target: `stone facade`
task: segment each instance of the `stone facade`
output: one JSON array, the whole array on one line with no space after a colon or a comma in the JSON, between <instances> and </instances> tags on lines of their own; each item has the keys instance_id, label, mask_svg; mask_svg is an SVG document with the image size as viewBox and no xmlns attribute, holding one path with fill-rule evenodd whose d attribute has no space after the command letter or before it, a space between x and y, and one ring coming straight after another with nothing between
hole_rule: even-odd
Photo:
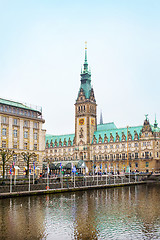
<instances>
[{"instance_id":1,"label":"stone facade","mask_svg":"<svg viewBox=\"0 0 160 240\"><path fill-rule=\"evenodd\" d=\"M117 128L114 123L109 123L103 124L101 115L101 124L97 124L97 106L94 94L94 90L91 86L91 73L88 68L87 57L87 49L85 49L85 60L83 69L81 72L81 82L80 87L75 105L75 134L57 136L51 135L46 135L46 156L50 163L54 165L54 169L59 168L60 164L65 167L67 165L81 167L82 163L90 173L97 172L123 172L128 170L133 171L145 172L158 171L160 170L160 152L159 148L160 140L160 129L158 126L157 121L152 125L150 124L147 115L143 125L133 127Z\"/></svg>"},{"instance_id":2,"label":"stone facade","mask_svg":"<svg viewBox=\"0 0 160 240\"><path fill-rule=\"evenodd\" d=\"M9 149L14 151L13 157L6 165L6 174L8 174L10 165L14 162L14 165L18 167L15 169L17 175L23 175L26 167L26 164L20 154L23 152L35 153L37 155L31 160L35 162L37 174L42 171L42 164L45 153L45 132L42 128L44 121L41 110L37 110L20 103L11 101L4 99L0 99L0 146L1 149ZM0 172L3 170L1 166ZM0 163L2 163L1 160L0 158ZM33 171L33 164L32 169Z\"/></svg>"}]
</instances>

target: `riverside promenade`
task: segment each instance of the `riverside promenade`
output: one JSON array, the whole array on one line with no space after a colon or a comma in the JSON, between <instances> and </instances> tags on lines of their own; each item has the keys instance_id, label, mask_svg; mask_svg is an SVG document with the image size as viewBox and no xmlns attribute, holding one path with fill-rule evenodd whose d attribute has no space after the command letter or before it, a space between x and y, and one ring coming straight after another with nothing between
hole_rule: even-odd
<instances>
[{"instance_id":1,"label":"riverside promenade","mask_svg":"<svg viewBox=\"0 0 160 240\"><path fill-rule=\"evenodd\" d=\"M33 182L33 180L27 180L23 181L21 180L17 180L17 182L12 181L11 184L9 181L5 183L5 185L1 185L0 188L0 198L17 197L34 195L49 194L67 192L79 191L95 189L104 188L109 188L127 186L131 185L144 184L148 182L146 176L138 175L107 175L105 176L88 176L78 177L74 176L70 177L48 178L39 179Z\"/></svg>"}]
</instances>

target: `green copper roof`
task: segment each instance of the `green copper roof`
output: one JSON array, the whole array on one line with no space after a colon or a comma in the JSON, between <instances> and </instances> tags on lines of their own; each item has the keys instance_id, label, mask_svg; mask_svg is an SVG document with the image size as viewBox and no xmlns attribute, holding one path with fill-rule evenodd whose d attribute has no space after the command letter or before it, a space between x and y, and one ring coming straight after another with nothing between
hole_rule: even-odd
<instances>
[{"instance_id":1,"label":"green copper roof","mask_svg":"<svg viewBox=\"0 0 160 240\"><path fill-rule=\"evenodd\" d=\"M58 135L57 136L55 135L46 134L45 141L46 142L48 141L49 146L52 139L53 145L54 148L55 139L57 142L57 146L59 146L59 142L61 139L62 143L62 147L63 146L64 138L66 141L66 146L68 145L68 141L70 138L71 142L71 147L73 144L73 142L75 134Z\"/></svg>"},{"instance_id":2,"label":"green copper roof","mask_svg":"<svg viewBox=\"0 0 160 240\"><path fill-rule=\"evenodd\" d=\"M26 105L22 103L9 100L0 98L0 104L3 104L11 106L20 108L24 109L29 110L40 112L42 111L34 109L30 107L29 107Z\"/></svg>"},{"instance_id":3,"label":"green copper roof","mask_svg":"<svg viewBox=\"0 0 160 240\"><path fill-rule=\"evenodd\" d=\"M106 127L107 127L105 130L105 126L103 130L98 130L94 132L95 137L96 137L98 143L99 137L100 134L102 138L102 142L104 142L104 139L105 133L108 138L108 141L110 141L110 134L111 132L114 138L114 142L116 138L116 134L117 132L120 138L120 142L122 138L122 131L125 135L126 137L127 135L127 128L115 128L109 129L107 125ZM138 136L143 126L136 126L134 127L129 127L128 130L131 134L132 136L132 140L134 136L134 132L135 130L138 134ZM103 124L106 125L108 124ZM102 129L102 126L101 127Z\"/></svg>"},{"instance_id":4,"label":"green copper roof","mask_svg":"<svg viewBox=\"0 0 160 240\"><path fill-rule=\"evenodd\" d=\"M117 129L116 124L115 126L114 122L110 122L110 123L101 124L97 125L97 131L104 131L112 129Z\"/></svg>"}]
</instances>

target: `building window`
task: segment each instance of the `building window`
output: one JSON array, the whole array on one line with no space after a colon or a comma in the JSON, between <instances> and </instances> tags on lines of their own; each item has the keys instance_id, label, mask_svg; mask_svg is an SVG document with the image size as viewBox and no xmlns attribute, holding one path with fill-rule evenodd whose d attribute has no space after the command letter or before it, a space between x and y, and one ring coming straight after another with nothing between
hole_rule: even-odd
<instances>
[{"instance_id":1,"label":"building window","mask_svg":"<svg viewBox=\"0 0 160 240\"><path fill-rule=\"evenodd\" d=\"M116 160L119 160L119 154L116 154Z\"/></svg>"},{"instance_id":2,"label":"building window","mask_svg":"<svg viewBox=\"0 0 160 240\"><path fill-rule=\"evenodd\" d=\"M34 112L32 112L32 117L34 117Z\"/></svg>"},{"instance_id":3,"label":"building window","mask_svg":"<svg viewBox=\"0 0 160 240\"><path fill-rule=\"evenodd\" d=\"M145 152L145 158L148 159L149 157L149 152Z\"/></svg>"},{"instance_id":4,"label":"building window","mask_svg":"<svg viewBox=\"0 0 160 240\"><path fill-rule=\"evenodd\" d=\"M13 108L13 112L15 115L16 111L16 110L17 109Z\"/></svg>"},{"instance_id":5,"label":"building window","mask_svg":"<svg viewBox=\"0 0 160 240\"><path fill-rule=\"evenodd\" d=\"M13 134L16 139L17 136L17 130L13 130Z\"/></svg>"},{"instance_id":6,"label":"building window","mask_svg":"<svg viewBox=\"0 0 160 240\"><path fill-rule=\"evenodd\" d=\"M27 111L26 112L25 110L24 115L27 116Z\"/></svg>"},{"instance_id":7,"label":"building window","mask_svg":"<svg viewBox=\"0 0 160 240\"><path fill-rule=\"evenodd\" d=\"M7 118L6 117L2 117L2 123L5 124L7 123Z\"/></svg>"},{"instance_id":8,"label":"building window","mask_svg":"<svg viewBox=\"0 0 160 240\"><path fill-rule=\"evenodd\" d=\"M23 115L23 110L21 110L21 115Z\"/></svg>"},{"instance_id":9,"label":"building window","mask_svg":"<svg viewBox=\"0 0 160 240\"><path fill-rule=\"evenodd\" d=\"M24 123L24 127L28 127L28 121L25 120Z\"/></svg>"},{"instance_id":10,"label":"building window","mask_svg":"<svg viewBox=\"0 0 160 240\"><path fill-rule=\"evenodd\" d=\"M24 131L24 138L28 138L28 132L26 131Z\"/></svg>"},{"instance_id":11,"label":"building window","mask_svg":"<svg viewBox=\"0 0 160 240\"><path fill-rule=\"evenodd\" d=\"M0 106L0 111L3 111L3 105Z\"/></svg>"},{"instance_id":12,"label":"building window","mask_svg":"<svg viewBox=\"0 0 160 240\"><path fill-rule=\"evenodd\" d=\"M145 137L148 137L148 133L145 133Z\"/></svg>"},{"instance_id":13,"label":"building window","mask_svg":"<svg viewBox=\"0 0 160 240\"><path fill-rule=\"evenodd\" d=\"M110 154L110 160L113 160L113 154Z\"/></svg>"},{"instance_id":14,"label":"building window","mask_svg":"<svg viewBox=\"0 0 160 240\"><path fill-rule=\"evenodd\" d=\"M13 122L14 125L17 125L18 124L18 120L16 119L14 119Z\"/></svg>"},{"instance_id":15,"label":"building window","mask_svg":"<svg viewBox=\"0 0 160 240\"><path fill-rule=\"evenodd\" d=\"M28 111L28 115L30 118L31 114L30 111Z\"/></svg>"},{"instance_id":16,"label":"building window","mask_svg":"<svg viewBox=\"0 0 160 240\"><path fill-rule=\"evenodd\" d=\"M107 149L107 145L105 145L104 148Z\"/></svg>"},{"instance_id":17,"label":"building window","mask_svg":"<svg viewBox=\"0 0 160 240\"><path fill-rule=\"evenodd\" d=\"M149 162L146 162L146 166L148 169L149 165Z\"/></svg>"},{"instance_id":18,"label":"building window","mask_svg":"<svg viewBox=\"0 0 160 240\"><path fill-rule=\"evenodd\" d=\"M110 149L113 149L113 145L110 145Z\"/></svg>"},{"instance_id":19,"label":"building window","mask_svg":"<svg viewBox=\"0 0 160 240\"><path fill-rule=\"evenodd\" d=\"M119 148L119 145L116 145L116 148Z\"/></svg>"},{"instance_id":20,"label":"building window","mask_svg":"<svg viewBox=\"0 0 160 240\"><path fill-rule=\"evenodd\" d=\"M157 158L159 155L157 151L157 153Z\"/></svg>"},{"instance_id":21,"label":"building window","mask_svg":"<svg viewBox=\"0 0 160 240\"><path fill-rule=\"evenodd\" d=\"M135 163L135 167L138 168L138 163Z\"/></svg>"},{"instance_id":22,"label":"building window","mask_svg":"<svg viewBox=\"0 0 160 240\"><path fill-rule=\"evenodd\" d=\"M26 150L28 148L28 144L26 143L24 143L24 149Z\"/></svg>"},{"instance_id":23,"label":"building window","mask_svg":"<svg viewBox=\"0 0 160 240\"><path fill-rule=\"evenodd\" d=\"M2 141L2 148L6 148L6 141Z\"/></svg>"},{"instance_id":24,"label":"building window","mask_svg":"<svg viewBox=\"0 0 160 240\"><path fill-rule=\"evenodd\" d=\"M8 110L7 106L5 106L5 112L9 111Z\"/></svg>"},{"instance_id":25,"label":"building window","mask_svg":"<svg viewBox=\"0 0 160 240\"><path fill-rule=\"evenodd\" d=\"M11 113L11 109L12 110L10 106L9 108L9 113Z\"/></svg>"},{"instance_id":26,"label":"building window","mask_svg":"<svg viewBox=\"0 0 160 240\"><path fill-rule=\"evenodd\" d=\"M125 148L125 144L122 144L122 148Z\"/></svg>"},{"instance_id":27,"label":"building window","mask_svg":"<svg viewBox=\"0 0 160 240\"><path fill-rule=\"evenodd\" d=\"M34 140L37 140L37 133L35 131L34 136Z\"/></svg>"},{"instance_id":28,"label":"building window","mask_svg":"<svg viewBox=\"0 0 160 240\"><path fill-rule=\"evenodd\" d=\"M131 153L129 153L128 156L129 159L131 159Z\"/></svg>"},{"instance_id":29,"label":"building window","mask_svg":"<svg viewBox=\"0 0 160 240\"><path fill-rule=\"evenodd\" d=\"M34 128L38 128L38 123L36 122L34 122Z\"/></svg>"},{"instance_id":30,"label":"building window","mask_svg":"<svg viewBox=\"0 0 160 240\"><path fill-rule=\"evenodd\" d=\"M6 128L2 128L2 135L5 136L6 136Z\"/></svg>"},{"instance_id":31,"label":"building window","mask_svg":"<svg viewBox=\"0 0 160 240\"><path fill-rule=\"evenodd\" d=\"M146 142L143 142L143 146L146 146Z\"/></svg>"},{"instance_id":32,"label":"building window","mask_svg":"<svg viewBox=\"0 0 160 240\"><path fill-rule=\"evenodd\" d=\"M135 155L135 159L138 159L138 153L136 151Z\"/></svg>"},{"instance_id":33,"label":"building window","mask_svg":"<svg viewBox=\"0 0 160 240\"><path fill-rule=\"evenodd\" d=\"M128 144L129 149L131 146L131 144Z\"/></svg>"},{"instance_id":34,"label":"building window","mask_svg":"<svg viewBox=\"0 0 160 240\"><path fill-rule=\"evenodd\" d=\"M37 144L34 144L34 150L37 150Z\"/></svg>"},{"instance_id":35,"label":"building window","mask_svg":"<svg viewBox=\"0 0 160 240\"><path fill-rule=\"evenodd\" d=\"M122 160L126 159L125 158L125 153L122 153Z\"/></svg>"},{"instance_id":36,"label":"building window","mask_svg":"<svg viewBox=\"0 0 160 240\"><path fill-rule=\"evenodd\" d=\"M136 141L135 146L136 147L138 147L138 143Z\"/></svg>"},{"instance_id":37,"label":"building window","mask_svg":"<svg viewBox=\"0 0 160 240\"><path fill-rule=\"evenodd\" d=\"M17 149L17 142L14 142L13 144L13 148L16 149Z\"/></svg>"}]
</instances>

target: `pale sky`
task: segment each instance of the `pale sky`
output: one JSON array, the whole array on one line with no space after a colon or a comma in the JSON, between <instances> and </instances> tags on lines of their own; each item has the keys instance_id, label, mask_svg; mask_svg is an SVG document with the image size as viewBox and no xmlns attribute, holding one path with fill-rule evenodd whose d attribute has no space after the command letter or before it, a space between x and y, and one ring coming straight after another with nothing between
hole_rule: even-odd
<instances>
[{"instance_id":1,"label":"pale sky","mask_svg":"<svg viewBox=\"0 0 160 240\"><path fill-rule=\"evenodd\" d=\"M81 66L84 61L84 42L87 41L88 49L88 61L92 74L92 82L98 107L98 123L101 109L103 113L103 122L110 122L114 121L117 127L123 127L143 124L144 118L144 114L149 114L150 121L153 125L155 112L160 123L160 103L159 99L160 83L160 0L149 0L89 0L82 1L68 0L0 0L0 97L42 106L43 112L43 116L46 122L44 126L48 134L59 134L74 133L75 128L74 123L74 105L78 92L80 84L80 74Z\"/></svg>"}]
</instances>

